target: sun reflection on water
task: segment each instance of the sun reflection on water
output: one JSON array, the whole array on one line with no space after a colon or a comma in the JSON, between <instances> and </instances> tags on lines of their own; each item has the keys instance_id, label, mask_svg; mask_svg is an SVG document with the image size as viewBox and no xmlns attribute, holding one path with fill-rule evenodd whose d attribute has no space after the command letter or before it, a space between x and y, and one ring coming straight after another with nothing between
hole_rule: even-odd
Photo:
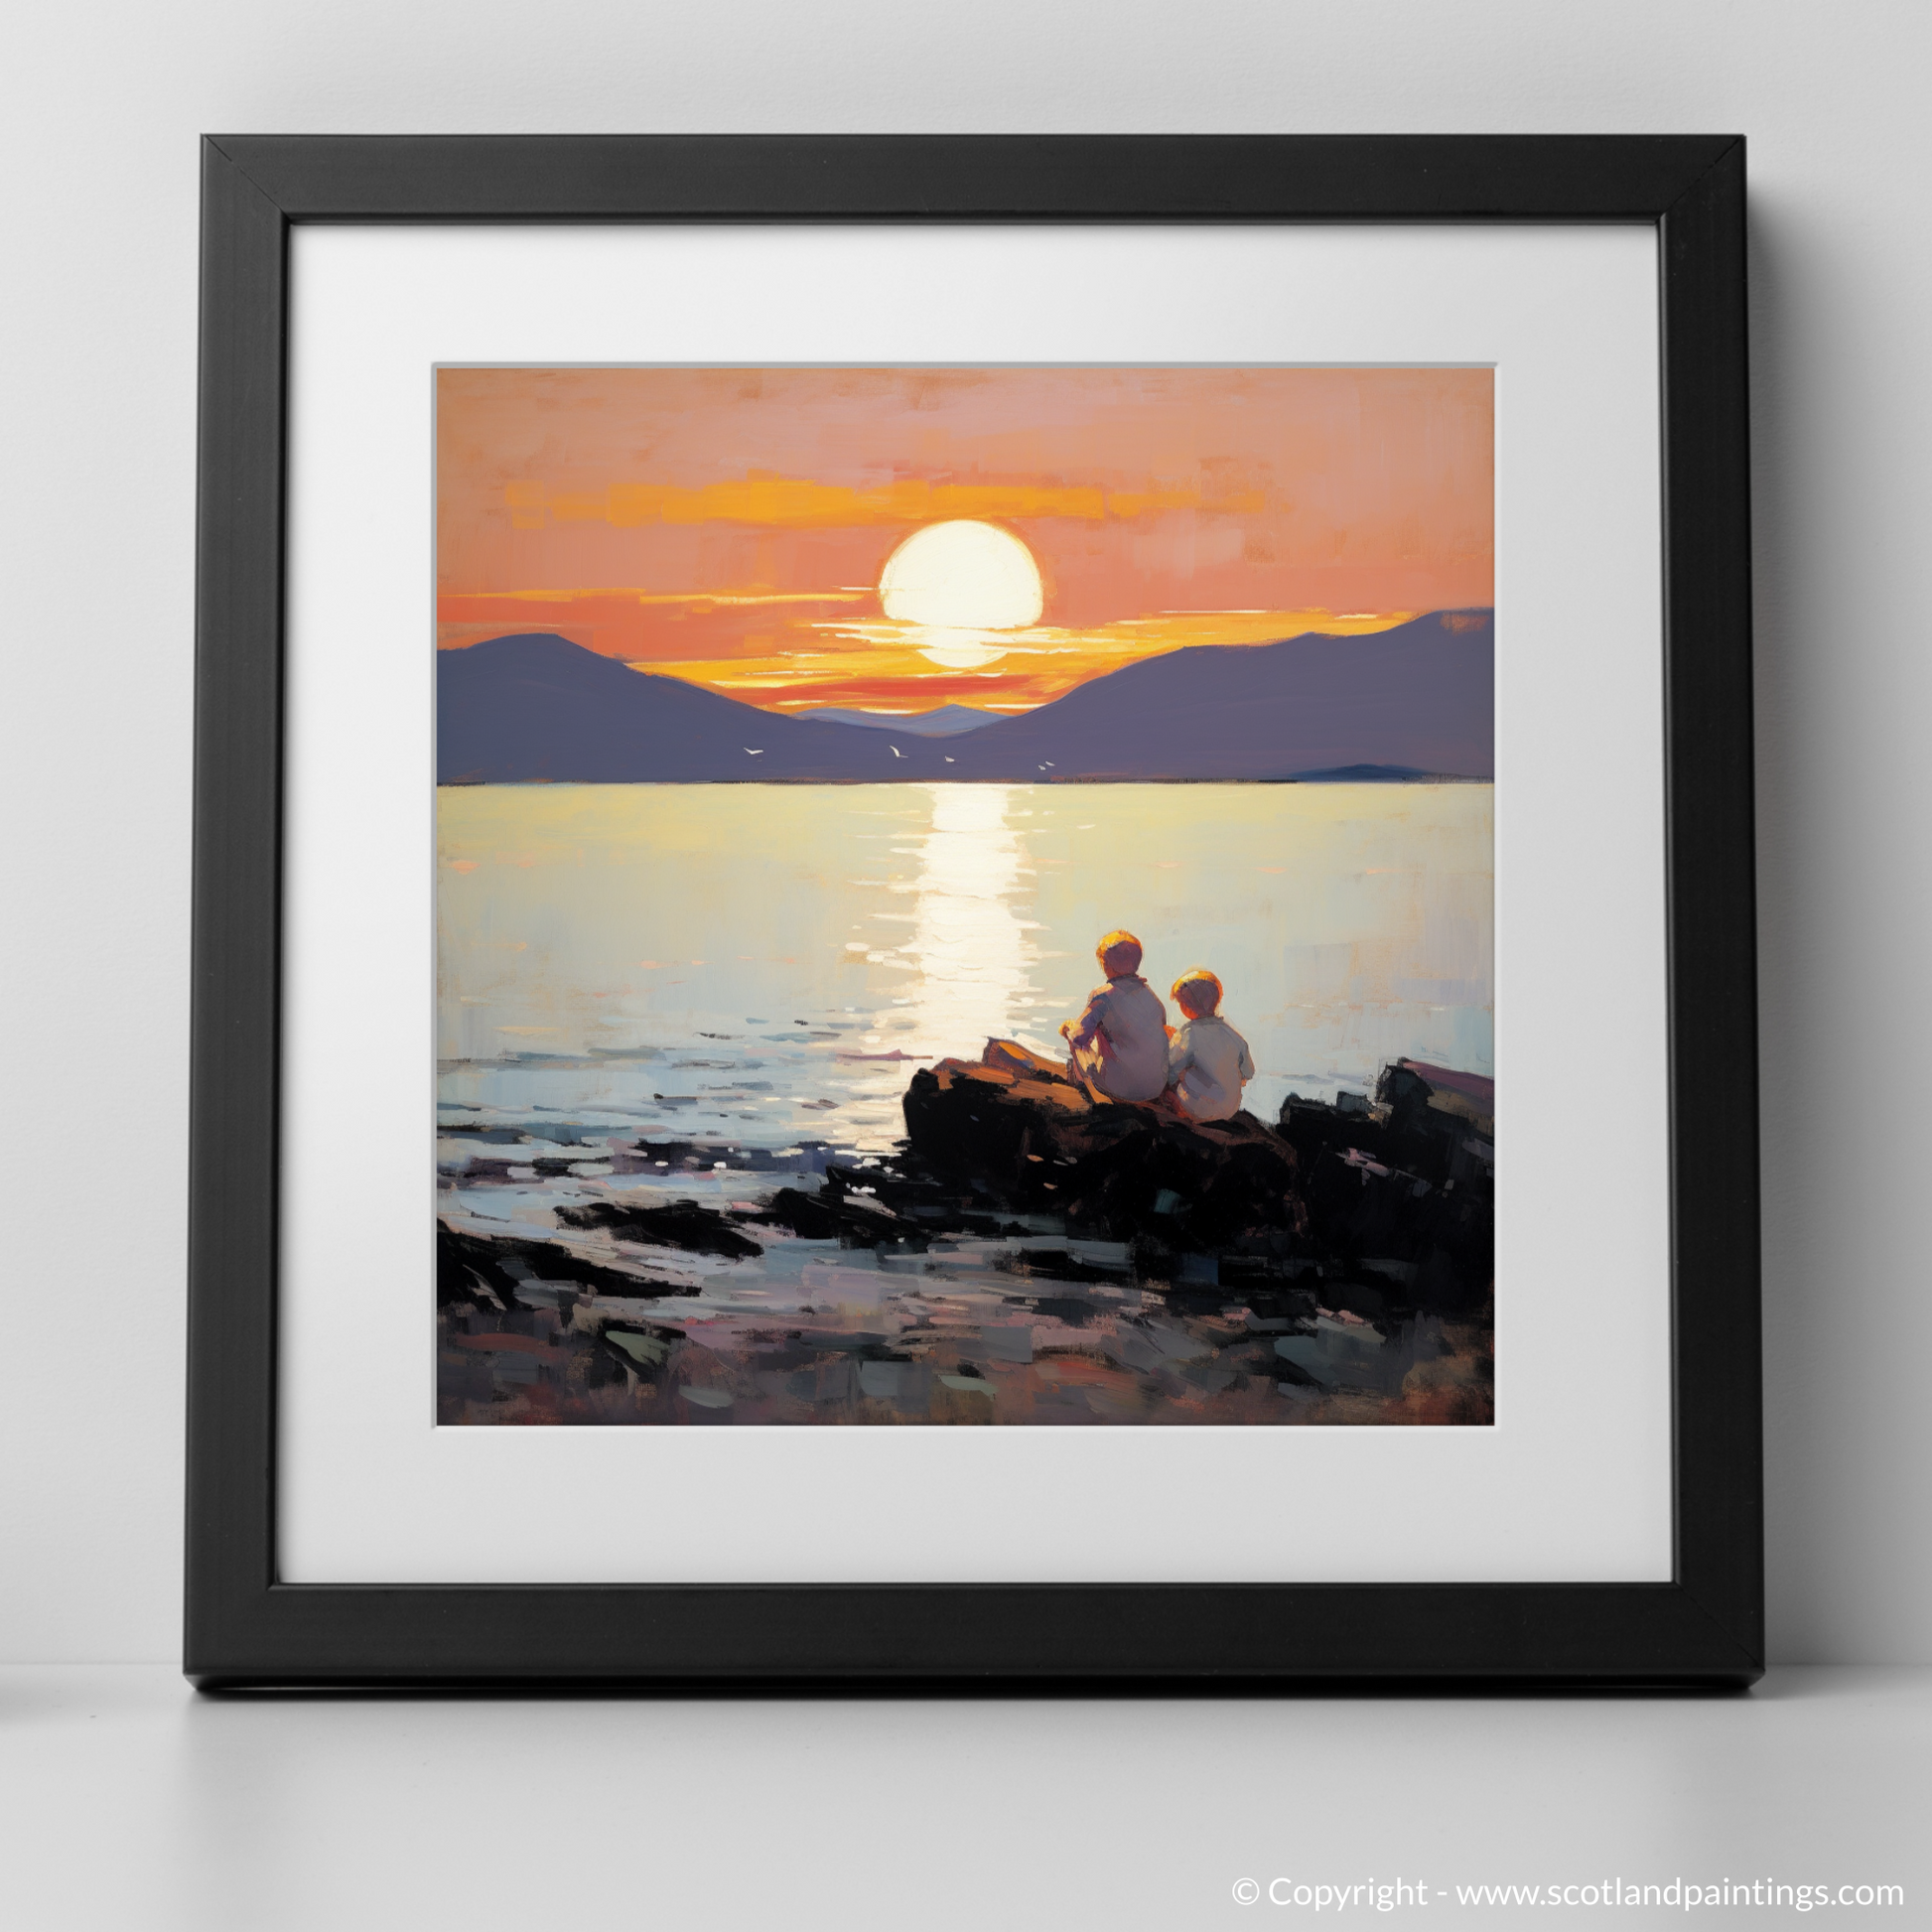
<instances>
[{"instance_id":1,"label":"sun reflection on water","mask_svg":"<svg viewBox=\"0 0 1932 1932\"><path fill-rule=\"evenodd\" d=\"M1476 786L1197 787L938 785L454 787L440 793L440 1037L447 1102L509 1126L625 1130L646 1137L724 1136L771 1149L819 1142L876 1154L903 1136L902 1099L915 1064L977 1055L987 1036L1009 1035L1049 1051L1093 985L1092 941L1116 923L1142 934L1157 992L1183 966L1204 961L1221 975L1260 1071L1248 1104L1266 1119L1289 1092L1364 1091L1387 1059L1405 1055L1488 1073L1491 1051L1491 793Z\"/></svg>"},{"instance_id":2,"label":"sun reflection on water","mask_svg":"<svg viewBox=\"0 0 1932 1932\"><path fill-rule=\"evenodd\" d=\"M1037 956L1034 923L1021 915L1031 896L1032 871L1021 838L1009 821L1013 788L993 785L940 784L924 787L931 800L931 822L919 849L911 933L897 953L917 975L902 1011L911 1023L909 1051L937 1056L972 1051L988 1037L1008 1035L1023 1024L1038 993L1030 971Z\"/></svg>"}]
</instances>

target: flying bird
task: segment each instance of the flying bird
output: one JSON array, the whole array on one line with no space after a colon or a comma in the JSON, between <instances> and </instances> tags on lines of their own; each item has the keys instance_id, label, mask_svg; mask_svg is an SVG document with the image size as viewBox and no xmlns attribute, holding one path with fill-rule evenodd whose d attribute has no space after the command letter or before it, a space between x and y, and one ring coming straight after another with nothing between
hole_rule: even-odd
<instances>
[{"instance_id":1,"label":"flying bird","mask_svg":"<svg viewBox=\"0 0 1932 1932\"><path fill-rule=\"evenodd\" d=\"M749 756L759 756L763 755L762 748L743 748Z\"/></svg>"}]
</instances>

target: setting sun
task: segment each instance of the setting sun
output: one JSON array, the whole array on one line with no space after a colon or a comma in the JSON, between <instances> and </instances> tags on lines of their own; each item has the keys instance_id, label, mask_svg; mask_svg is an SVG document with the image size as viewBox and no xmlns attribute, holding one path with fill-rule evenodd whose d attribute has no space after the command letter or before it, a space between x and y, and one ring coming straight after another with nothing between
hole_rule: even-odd
<instances>
[{"instance_id":1,"label":"setting sun","mask_svg":"<svg viewBox=\"0 0 1932 1932\"><path fill-rule=\"evenodd\" d=\"M904 716L951 704L1011 716L1141 660L1191 646L1259 644L1314 630L1362 635L1429 610L1484 608L1492 599L1491 372L1459 368L446 369L439 377L439 644L457 650L494 636L541 631L780 715L837 706Z\"/></svg>"},{"instance_id":2,"label":"setting sun","mask_svg":"<svg viewBox=\"0 0 1932 1932\"><path fill-rule=\"evenodd\" d=\"M1010 642L1000 634L1034 625L1043 611L1043 594L1037 566L1026 543L999 527L975 520L953 520L930 525L909 536L890 557L880 578L880 601L887 619L913 626L908 640L931 662L951 670L980 670L999 662Z\"/></svg>"}]
</instances>

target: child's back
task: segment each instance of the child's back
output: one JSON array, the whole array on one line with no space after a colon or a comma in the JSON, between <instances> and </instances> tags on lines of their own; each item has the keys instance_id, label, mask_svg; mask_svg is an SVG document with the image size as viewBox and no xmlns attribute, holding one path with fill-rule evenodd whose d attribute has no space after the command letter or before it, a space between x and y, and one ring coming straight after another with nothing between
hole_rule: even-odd
<instances>
[{"instance_id":1,"label":"child's back","mask_svg":"<svg viewBox=\"0 0 1932 1932\"><path fill-rule=\"evenodd\" d=\"M1068 1075L1096 1092L1116 1100L1147 1101L1159 1098L1167 1083L1167 1013L1160 999L1138 974L1143 955L1140 940L1122 929L1108 933L1095 949L1108 982L1094 990L1079 1021L1060 1027L1070 1048Z\"/></svg>"},{"instance_id":2,"label":"child's back","mask_svg":"<svg viewBox=\"0 0 1932 1932\"><path fill-rule=\"evenodd\" d=\"M1169 1081L1182 1112L1198 1122L1229 1119L1240 1109L1243 1085L1254 1077L1256 1069L1246 1041L1216 1011L1222 993L1218 979L1200 968L1176 981L1172 991L1185 1018L1170 1041Z\"/></svg>"},{"instance_id":3,"label":"child's back","mask_svg":"<svg viewBox=\"0 0 1932 1932\"><path fill-rule=\"evenodd\" d=\"M1073 1038L1078 1059L1080 1045L1091 1039L1095 1049L1081 1070L1099 1090L1115 1099L1143 1101L1158 1098L1166 1083L1166 1011L1157 994L1137 975L1120 975L1093 991Z\"/></svg>"}]
</instances>

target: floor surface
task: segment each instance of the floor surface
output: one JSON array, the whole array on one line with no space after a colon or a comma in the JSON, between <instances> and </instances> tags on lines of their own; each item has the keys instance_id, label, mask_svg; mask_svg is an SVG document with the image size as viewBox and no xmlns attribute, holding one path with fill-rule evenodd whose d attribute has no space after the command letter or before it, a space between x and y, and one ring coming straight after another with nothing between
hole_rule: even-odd
<instances>
[{"instance_id":1,"label":"floor surface","mask_svg":"<svg viewBox=\"0 0 1932 1932\"><path fill-rule=\"evenodd\" d=\"M1608 1920L1621 1924L1799 1922L1829 1890L1828 1923L1932 1924L1932 1671L1779 1670L1749 1696L1715 1699L1242 1699L1142 1702L201 1698L161 1667L0 1670L0 1925L11 1931L375 1932L483 1927L1251 1927L1357 1920L1510 1926ZM1604 1885L1659 1888L1634 1906L1595 1905ZM1539 1903L1477 1898L1483 1885L1545 1887ZM1902 1899L1859 1905L1859 1887L1901 1886Z\"/></svg>"}]
</instances>

